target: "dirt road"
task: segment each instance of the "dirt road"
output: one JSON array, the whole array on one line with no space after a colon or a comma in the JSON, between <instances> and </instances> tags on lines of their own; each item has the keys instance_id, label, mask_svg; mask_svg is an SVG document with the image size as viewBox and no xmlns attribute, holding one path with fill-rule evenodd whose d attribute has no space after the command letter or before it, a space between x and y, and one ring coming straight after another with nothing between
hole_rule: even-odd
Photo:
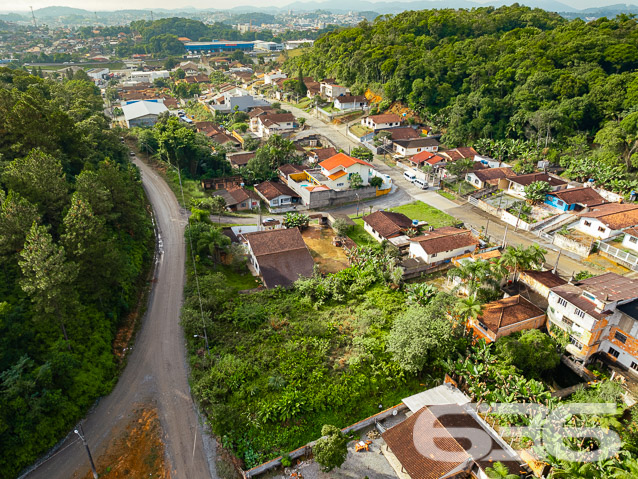
<instances>
[{"instance_id":1,"label":"dirt road","mask_svg":"<svg viewBox=\"0 0 638 479\"><path fill-rule=\"evenodd\" d=\"M172 192L166 184L152 169L136 159L135 164L141 169L144 187L154 209L160 232L160 252L147 313L124 371L112 393L101 400L83 424L85 435L95 459L102 455L110 441L132 419L134 410L144 405L156 406L163 433L167 463L170 467L172 479L216 478L214 445L203 440L202 429L189 391L187 362L184 339L179 323L179 317L185 279L184 217ZM85 450L74 434L70 434L58 450L26 476L30 479L66 479L84 476L90 468Z\"/></svg>"}]
</instances>

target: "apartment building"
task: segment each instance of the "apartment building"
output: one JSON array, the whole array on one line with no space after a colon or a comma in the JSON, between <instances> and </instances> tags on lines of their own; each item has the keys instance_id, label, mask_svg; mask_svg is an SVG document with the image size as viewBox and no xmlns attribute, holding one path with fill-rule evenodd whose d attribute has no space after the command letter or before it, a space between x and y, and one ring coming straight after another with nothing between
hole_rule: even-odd
<instances>
[{"instance_id":1,"label":"apartment building","mask_svg":"<svg viewBox=\"0 0 638 479\"><path fill-rule=\"evenodd\" d=\"M549 294L547 315L551 330L558 328L568 333L570 342L566 350L576 359L585 363L592 360L595 355L599 355L638 375L638 281L613 273L607 273L602 275L552 288Z\"/></svg>"}]
</instances>

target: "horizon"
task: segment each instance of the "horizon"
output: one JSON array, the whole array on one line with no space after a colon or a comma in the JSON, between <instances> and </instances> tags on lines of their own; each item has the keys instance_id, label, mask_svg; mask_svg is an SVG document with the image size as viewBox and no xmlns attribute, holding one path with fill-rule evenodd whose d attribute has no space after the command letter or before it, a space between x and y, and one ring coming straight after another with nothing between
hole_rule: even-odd
<instances>
[{"instance_id":1,"label":"horizon","mask_svg":"<svg viewBox=\"0 0 638 479\"><path fill-rule=\"evenodd\" d=\"M176 8L174 3L167 0L143 0L135 2L135 6L124 0L114 0L110 3L114 8L104 9L102 3L95 0L72 0L63 4L57 0L32 0L30 3L34 11L49 7L62 7L75 8L93 12L112 12L122 10L165 10L174 11L192 9L203 11L208 10L227 10L237 7L251 7L263 9L263 4L255 4L255 0L240 0L230 8L227 3L220 0L190 0L188 5ZM622 1L612 0L548 0L548 2L565 5L577 10L597 7L601 8L619 5L638 6L638 0L626 0ZM0 13L30 13L29 5L16 8L10 0L0 0ZM271 0L268 5L277 8L282 8L293 3L298 3L294 0ZM301 0L301 3L317 5L315 9L321 9L322 4L327 1L313 2ZM482 0L468 0L486 6L493 2ZM407 4L414 3L419 0L396 1L397 4ZM371 3L388 3L388 0L364 0ZM342 9L347 10L350 2L346 0ZM513 1L509 4L518 3L524 4L525 0L519 0L519 2Z\"/></svg>"}]
</instances>

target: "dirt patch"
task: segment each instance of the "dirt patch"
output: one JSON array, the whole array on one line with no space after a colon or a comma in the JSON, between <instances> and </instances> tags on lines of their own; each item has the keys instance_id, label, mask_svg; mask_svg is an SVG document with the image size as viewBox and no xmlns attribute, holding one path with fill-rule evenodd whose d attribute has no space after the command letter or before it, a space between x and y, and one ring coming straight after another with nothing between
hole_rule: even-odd
<instances>
[{"instance_id":1,"label":"dirt patch","mask_svg":"<svg viewBox=\"0 0 638 479\"><path fill-rule=\"evenodd\" d=\"M598 253L594 253L589 256L584 260L583 265L588 266L592 269L607 272L612 272L624 275L630 272L629 269L614 262L610 259Z\"/></svg>"},{"instance_id":2,"label":"dirt patch","mask_svg":"<svg viewBox=\"0 0 638 479\"><path fill-rule=\"evenodd\" d=\"M156 409L141 408L135 412L135 416L127 426L124 432L111 442L105 454L96 459L96 468L101 479L130 478L155 478L170 479L170 471L166 468L164 446L162 439L162 432ZM92 473L88 472L83 479L92 479Z\"/></svg>"},{"instance_id":3,"label":"dirt patch","mask_svg":"<svg viewBox=\"0 0 638 479\"><path fill-rule=\"evenodd\" d=\"M347 256L342 248L333 245L332 241L335 235L333 229L328 226L314 225L310 225L302 234L304 241L308 247L316 265L322 273L335 273L348 267L349 263Z\"/></svg>"}]
</instances>

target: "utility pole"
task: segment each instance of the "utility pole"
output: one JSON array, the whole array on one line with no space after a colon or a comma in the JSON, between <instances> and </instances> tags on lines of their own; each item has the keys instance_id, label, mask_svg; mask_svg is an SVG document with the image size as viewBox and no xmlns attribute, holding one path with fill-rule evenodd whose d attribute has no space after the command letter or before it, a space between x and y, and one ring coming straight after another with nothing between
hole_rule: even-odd
<instances>
[{"instance_id":1,"label":"utility pole","mask_svg":"<svg viewBox=\"0 0 638 479\"><path fill-rule=\"evenodd\" d=\"M98 476L93 460L88 444L85 438L83 432L82 427L80 424L79 429L80 430L76 429L73 431L79 436L85 447L90 463L94 479L98 479Z\"/></svg>"},{"instance_id":2,"label":"utility pole","mask_svg":"<svg viewBox=\"0 0 638 479\"><path fill-rule=\"evenodd\" d=\"M502 247L504 248L506 244L506 238L508 230L508 226L510 226L506 224L506 226L502 242Z\"/></svg>"},{"instance_id":3,"label":"utility pole","mask_svg":"<svg viewBox=\"0 0 638 479\"><path fill-rule=\"evenodd\" d=\"M560 258L562 253L562 249L559 249L559 252L552 272L555 274L556 274Z\"/></svg>"},{"instance_id":4,"label":"utility pole","mask_svg":"<svg viewBox=\"0 0 638 479\"><path fill-rule=\"evenodd\" d=\"M523 203L521 202L519 207L518 216L517 214L517 219L514 231L516 232L518 227L520 218L522 211Z\"/></svg>"}]
</instances>

